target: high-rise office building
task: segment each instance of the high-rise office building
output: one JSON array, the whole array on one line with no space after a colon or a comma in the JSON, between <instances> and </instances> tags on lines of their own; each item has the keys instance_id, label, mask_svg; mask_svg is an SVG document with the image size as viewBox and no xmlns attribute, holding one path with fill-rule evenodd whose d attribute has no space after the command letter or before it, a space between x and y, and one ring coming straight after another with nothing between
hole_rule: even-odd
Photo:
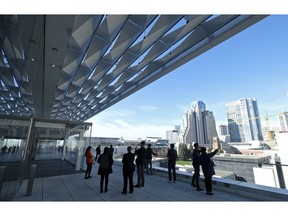
<instances>
[{"instance_id":1,"label":"high-rise office building","mask_svg":"<svg viewBox=\"0 0 288 216\"><path fill-rule=\"evenodd\" d=\"M230 142L230 136L228 132L228 126L226 125L219 125L218 130L218 138L223 142Z\"/></svg>"},{"instance_id":2,"label":"high-rise office building","mask_svg":"<svg viewBox=\"0 0 288 216\"><path fill-rule=\"evenodd\" d=\"M263 140L263 135L262 133L260 117L258 109L257 100L254 98L241 98L241 99L227 103L226 105L228 124L228 129L230 136L231 142L248 142L256 140Z\"/></svg>"},{"instance_id":3,"label":"high-rise office building","mask_svg":"<svg viewBox=\"0 0 288 216\"><path fill-rule=\"evenodd\" d=\"M228 126L226 125L219 125L218 129L219 129L218 133L219 137L221 135L228 135Z\"/></svg>"},{"instance_id":4,"label":"high-rise office building","mask_svg":"<svg viewBox=\"0 0 288 216\"><path fill-rule=\"evenodd\" d=\"M194 101L193 103L192 101L191 109L186 111L184 115L183 122L183 128L180 135L180 142L185 143L190 143L197 142L201 145L202 144L212 144L213 142L213 137L217 136L216 126L214 116L212 112L208 110L206 110L206 105L201 101Z\"/></svg>"},{"instance_id":5,"label":"high-rise office building","mask_svg":"<svg viewBox=\"0 0 288 216\"><path fill-rule=\"evenodd\" d=\"M277 116L278 117L278 121L280 126L280 131L288 131L288 112L284 112Z\"/></svg>"},{"instance_id":6,"label":"high-rise office building","mask_svg":"<svg viewBox=\"0 0 288 216\"><path fill-rule=\"evenodd\" d=\"M180 127L181 129L180 125L175 125L175 129L173 130L166 131L166 139L170 140L169 141L169 143L179 143L179 139Z\"/></svg>"}]
</instances>

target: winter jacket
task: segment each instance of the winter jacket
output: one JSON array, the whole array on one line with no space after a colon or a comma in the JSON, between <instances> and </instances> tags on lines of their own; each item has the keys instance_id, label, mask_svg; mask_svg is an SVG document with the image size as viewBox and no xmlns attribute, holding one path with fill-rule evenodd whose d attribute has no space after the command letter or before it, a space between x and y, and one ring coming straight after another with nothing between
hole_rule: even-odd
<instances>
[{"instance_id":1,"label":"winter jacket","mask_svg":"<svg viewBox=\"0 0 288 216\"><path fill-rule=\"evenodd\" d=\"M218 150L217 148L214 152L210 153L202 152L199 157L199 165L203 166L202 167L202 169L204 176L205 177L211 177L216 174L215 173L214 167L211 163L211 159L216 153L217 155Z\"/></svg>"}]
</instances>

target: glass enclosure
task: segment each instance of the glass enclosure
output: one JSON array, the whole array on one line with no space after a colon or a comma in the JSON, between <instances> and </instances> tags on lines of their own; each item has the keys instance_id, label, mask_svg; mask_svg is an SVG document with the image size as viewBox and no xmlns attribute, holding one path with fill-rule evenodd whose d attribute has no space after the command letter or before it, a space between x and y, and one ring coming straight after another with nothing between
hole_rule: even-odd
<instances>
[{"instance_id":1,"label":"glass enclosure","mask_svg":"<svg viewBox=\"0 0 288 216\"><path fill-rule=\"evenodd\" d=\"M68 122L31 118L33 119L23 118L14 118L0 117L0 200L11 200L21 185L23 180L30 178L33 174L34 178L41 177L70 174L80 172L84 167L84 163L85 159L84 154L85 149L89 144L91 135L92 123L76 122Z\"/></svg>"}]
</instances>

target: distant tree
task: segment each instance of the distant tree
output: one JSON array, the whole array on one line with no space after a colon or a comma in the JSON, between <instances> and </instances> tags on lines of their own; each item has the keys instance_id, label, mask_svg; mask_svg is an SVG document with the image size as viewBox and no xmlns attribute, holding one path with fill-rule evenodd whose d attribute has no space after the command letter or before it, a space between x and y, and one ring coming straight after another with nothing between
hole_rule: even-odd
<instances>
[{"instance_id":1,"label":"distant tree","mask_svg":"<svg viewBox=\"0 0 288 216\"><path fill-rule=\"evenodd\" d=\"M193 149L193 145L191 144L189 144L189 149L188 147L189 154L190 155L188 155L190 159L192 159Z\"/></svg>"},{"instance_id":2,"label":"distant tree","mask_svg":"<svg viewBox=\"0 0 288 216\"><path fill-rule=\"evenodd\" d=\"M191 157L188 149L186 144L181 143L180 145L179 143L179 150L178 154L179 158L183 159L184 161L190 159Z\"/></svg>"}]
</instances>

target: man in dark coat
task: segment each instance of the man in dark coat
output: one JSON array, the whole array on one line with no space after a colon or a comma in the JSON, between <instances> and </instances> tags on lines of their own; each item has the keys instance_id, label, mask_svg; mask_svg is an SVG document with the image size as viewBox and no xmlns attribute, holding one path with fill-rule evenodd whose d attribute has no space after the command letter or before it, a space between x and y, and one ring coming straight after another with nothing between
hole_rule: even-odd
<instances>
[{"instance_id":1,"label":"man in dark coat","mask_svg":"<svg viewBox=\"0 0 288 216\"><path fill-rule=\"evenodd\" d=\"M137 155L136 161L137 171L137 178L138 176L137 184L133 187L144 187L145 179L144 172L146 156L147 151L145 147L145 141L143 141L140 143L141 147L139 149L135 150L135 155Z\"/></svg>"},{"instance_id":2,"label":"man in dark coat","mask_svg":"<svg viewBox=\"0 0 288 216\"><path fill-rule=\"evenodd\" d=\"M177 156L177 152L174 148L175 145L172 143L171 145L170 143L170 148L167 153L168 163L168 174L169 182L170 184L172 180L172 176L171 171L173 172L173 181L175 184L176 180L176 161L178 154Z\"/></svg>"},{"instance_id":3,"label":"man in dark coat","mask_svg":"<svg viewBox=\"0 0 288 216\"><path fill-rule=\"evenodd\" d=\"M196 188L197 191L203 191L199 184L200 170L199 161L200 151L201 149L198 143L196 143L198 142L194 143L194 149L192 155L192 164L194 169L194 173L192 177L192 180L191 185Z\"/></svg>"},{"instance_id":4,"label":"man in dark coat","mask_svg":"<svg viewBox=\"0 0 288 216\"><path fill-rule=\"evenodd\" d=\"M122 192L122 194L127 194L127 189L128 179L129 181L129 192L132 193L133 193L134 189L133 180L133 173L135 170L135 166L134 162L135 156L131 151L132 150L131 146L128 146L127 149L127 153L124 154L122 160L123 166L122 173L123 171L123 176L124 186Z\"/></svg>"},{"instance_id":5,"label":"man in dark coat","mask_svg":"<svg viewBox=\"0 0 288 216\"><path fill-rule=\"evenodd\" d=\"M98 157L101 153L101 148L99 144L98 147L96 149L96 156L95 160L97 160Z\"/></svg>"},{"instance_id":6,"label":"man in dark coat","mask_svg":"<svg viewBox=\"0 0 288 216\"><path fill-rule=\"evenodd\" d=\"M205 182L206 194L209 195L214 195L214 193L212 193L212 176L215 175L214 165L215 164L211 162L211 158L218 152L218 149L217 149L211 153L207 153L205 147L201 147L201 154L199 158L199 163L202 167L202 170L205 178Z\"/></svg>"},{"instance_id":7,"label":"man in dark coat","mask_svg":"<svg viewBox=\"0 0 288 216\"><path fill-rule=\"evenodd\" d=\"M151 144L148 144L146 158L146 167L147 175L149 175L149 171L150 171L150 175L152 175L152 156L155 155L156 157L157 153L154 153L152 147L151 149Z\"/></svg>"}]
</instances>

